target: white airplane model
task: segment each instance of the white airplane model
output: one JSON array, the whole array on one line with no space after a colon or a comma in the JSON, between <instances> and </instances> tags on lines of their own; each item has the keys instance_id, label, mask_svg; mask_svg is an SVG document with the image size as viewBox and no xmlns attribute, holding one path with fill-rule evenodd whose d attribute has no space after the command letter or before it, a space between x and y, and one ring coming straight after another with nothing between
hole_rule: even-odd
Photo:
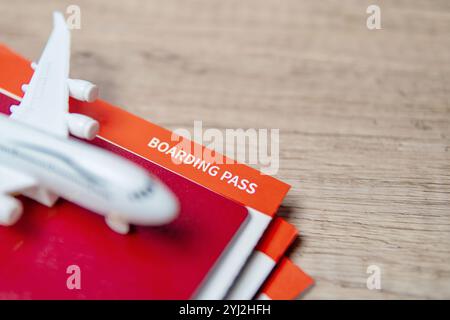
<instances>
[{"instance_id":1,"label":"white airplane model","mask_svg":"<svg viewBox=\"0 0 450 320\"><path fill-rule=\"evenodd\" d=\"M22 86L25 94L19 106L11 106L12 116L0 115L0 225L9 226L18 221L23 211L23 205L13 195L22 194L50 207L61 197L104 216L109 227L120 234L128 233L130 224L143 225L160 225L172 221L178 214L178 200L164 184L133 163L109 152L69 138L69 133L79 138L94 139L99 128L98 121L83 115L69 113L68 101L69 95L77 99L88 101L95 100L97 95L96 86L87 81L69 79L70 43L70 33L61 13L54 13L54 28L38 64L33 64L35 71L28 86Z\"/></svg>"}]
</instances>

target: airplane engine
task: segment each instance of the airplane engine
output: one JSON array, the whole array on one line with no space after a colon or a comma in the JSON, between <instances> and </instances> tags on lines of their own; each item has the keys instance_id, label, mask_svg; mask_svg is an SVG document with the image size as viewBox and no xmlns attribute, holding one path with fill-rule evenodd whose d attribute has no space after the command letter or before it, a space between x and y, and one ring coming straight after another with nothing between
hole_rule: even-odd
<instances>
[{"instance_id":1,"label":"airplane engine","mask_svg":"<svg viewBox=\"0 0 450 320\"><path fill-rule=\"evenodd\" d=\"M98 97L99 91L98 87L94 84L88 81L79 79L68 79L69 94L73 98L82 101L91 102L95 101ZM32 62L30 67L34 70L38 67L36 62ZM27 88L27 85L22 86L22 91L25 92Z\"/></svg>"},{"instance_id":2,"label":"airplane engine","mask_svg":"<svg viewBox=\"0 0 450 320\"><path fill-rule=\"evenodd\" d=\"M68 79L69 93L72 98L82 101L91 102L95 101L97 99L99 91L97 86L89 81L78 79Z\"/></svg>"},{"instance_id":3,"label":"airplane engine","mask_svg":"<svg viewBox=\"0 0 450 320\"><path fill-rule=\"evenodd\" d=\"M23 209L22 203L18 200L12 197L0 196L0 225L5 226L10 226L16 223L22 215Z\"/></svg>"},{"instance_id":4,"label":"airplane engine","mask_svg":"<svg viewBox=\"0 0 450 320\"><path fill-rule=\"evenodd\" d=\"M80 114L72 113L68 115L68 124L69 132L76 137L88 140L93 140L96 136L99 130L99 123L95 120L90 117Z\"/></svg>"}]
</instances>

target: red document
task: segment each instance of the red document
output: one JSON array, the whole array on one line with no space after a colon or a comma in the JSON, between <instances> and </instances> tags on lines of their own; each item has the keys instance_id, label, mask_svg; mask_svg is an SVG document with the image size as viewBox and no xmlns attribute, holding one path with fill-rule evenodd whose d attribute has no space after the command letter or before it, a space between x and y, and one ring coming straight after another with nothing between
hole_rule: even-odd
<instances>
[{"instance_id":1,"label":"red document","mask_svg":"<svg viewBox=\"0 0 450 320\"><path fill-rule=\"evenodd\" d=\"M178 219L169 225L162 227L137 227L128 235L115 234L105 223L103 217L61 199L53 208L48 208L24 197L20 198L24 205L24 215L16 225L11 227L0 227L0 299L187 299L192 297L206 276L246 219L248 212L246 208L143 158L103 140L96 139L92 143L136 162L161 179L179 198L182 210ZM67 280L72 274L68 268L73 265L80 267L81 289L68 290ZM0 112L9 114L9 106L18 102L0 93Z\"/></svg>"}]
</instances>

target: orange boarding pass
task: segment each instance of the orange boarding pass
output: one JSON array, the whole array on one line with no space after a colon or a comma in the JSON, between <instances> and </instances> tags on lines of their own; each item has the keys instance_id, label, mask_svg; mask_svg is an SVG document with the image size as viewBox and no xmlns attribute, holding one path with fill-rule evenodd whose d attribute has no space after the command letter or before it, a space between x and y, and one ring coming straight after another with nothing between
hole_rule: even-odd
<instances>
[{"instance_id":1,"label":"orange boarding pass","mask_svg":"<svg viewBox=\"0 0 450 320\"><path fill-rule=\"evenodd\" d=\"M262 300L291 300L295 299L314 284L314 280L296 265L288 258L283 258L275 270L266 282L258 295L257 299Z\"/></svg>"},{"instance_id":2,"label":"orange boarding pass","mask_svg":"<svg viewBox=\"0 0 450 320\"><path fill-rule=\"evenodd\" d=\"M227 295L227 299L238 300L248 300L253 298L289 247L298 235L298 231L295 226L289 223L281 217L276 217L271 223L256 247L255 250L249 259Z\"/></svg>"}]
</instances>

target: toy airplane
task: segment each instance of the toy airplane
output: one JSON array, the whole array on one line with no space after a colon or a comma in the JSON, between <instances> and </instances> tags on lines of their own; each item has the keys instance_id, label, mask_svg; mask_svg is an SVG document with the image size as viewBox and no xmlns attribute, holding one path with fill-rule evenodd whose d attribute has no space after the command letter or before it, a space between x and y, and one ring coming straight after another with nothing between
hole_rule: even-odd
<instances>
[{"instance_id":1,"label":"toy airplane","mask_svg":"<svg viewBox=\"0 0 450 320\"><path fill-rule=\"evenodd\" d=\"M178 200L164 184L133 163L103 150L69 138L69 133L79 138L94 139L100 126L98 122L91 118L80 114L70 114L68 104L69 95L74 98L85 101L92 101L96 99L98 91L96 86L89 82L82 80L69 79L70 45L70 34L62 13L54 13L54 28L38 64L31 65L35 70L29 85L21 87L25 94L19 106L12 106L10 118L0 114L0 225L9 226L18 221L23 211L23 205L13 195L19 193L50 207L61 197L100 214L105 216L107 225L116 232L123 234L128 233L130 224L143 225L160 225L172 221L178 213Z\"/></svg>"}]
</instances>

